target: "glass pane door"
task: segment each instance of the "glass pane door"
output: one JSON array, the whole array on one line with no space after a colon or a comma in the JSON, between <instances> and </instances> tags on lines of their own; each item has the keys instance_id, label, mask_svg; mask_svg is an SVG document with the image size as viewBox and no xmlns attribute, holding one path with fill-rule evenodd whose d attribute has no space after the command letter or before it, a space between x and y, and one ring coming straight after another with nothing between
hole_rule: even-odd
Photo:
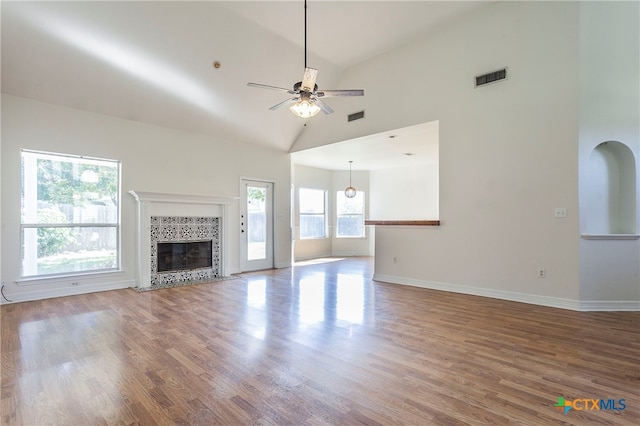
<instances>
[{"instance_id":1,"label":"glass pane door","mask_svg":"<svg viewBox=\"0 0 640 426\"><path fill-rule=\"evenodd\" d=\"M241 271L247 271L272 268L274 264L273 259L273 183L242 179L241 184L241 198L240 227L241 237L240 241Z\"/></svg>"},{"instance_id":2,"label":"glass pane door","mask_svg":"<svg viewBox=\"0 0 640 426\"><path fill-rule=\"evenodd\" d=\"M267 192L266 188L257 187L247 185L247 237L248 241L247 254L247 260L266 259L266 253L267 231L266 226L267 217L266 210L266 200Z\"/></svg>"}]
</instances>

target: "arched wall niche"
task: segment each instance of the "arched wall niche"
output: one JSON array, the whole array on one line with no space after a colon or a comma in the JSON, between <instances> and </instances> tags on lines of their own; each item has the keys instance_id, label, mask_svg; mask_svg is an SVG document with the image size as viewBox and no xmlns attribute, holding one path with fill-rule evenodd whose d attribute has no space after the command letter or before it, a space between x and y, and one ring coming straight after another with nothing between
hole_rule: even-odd
<instances>
[{"instance_id":1,"label":"arched wall niche","mask_svg":"<svg viewBox=\"0 0 640 426\"><path fill-rule=\"evenodd\" d=\"M589 156L587 167L587 178L586 233L596 235L635 234L637 230L636 173L636 162L632 151L626 144L616 141L605 141L596 146Z\"/></svg>"}]
</instances>

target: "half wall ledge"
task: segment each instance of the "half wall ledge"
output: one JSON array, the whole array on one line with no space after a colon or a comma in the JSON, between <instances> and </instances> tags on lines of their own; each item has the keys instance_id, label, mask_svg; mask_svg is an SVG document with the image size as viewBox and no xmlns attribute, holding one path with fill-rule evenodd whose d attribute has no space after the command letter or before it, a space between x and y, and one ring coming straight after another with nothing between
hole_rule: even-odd
<instances>
[{"instance_id":1,"label":"half wall ledge","mask_svg":"<svg viewBox=\"0 0 640 426\"><path fill-rule=\"evenodd\" d=\"M582 239L591 240L636 240L640 239L640 234L582 234L581 237Z\"/></svg>"},{"instance_id":2,"label":"half wall ledge","mask_svg":"<svg viewBox=\"0 0 640 426\"><path fill-rule=\"evenodd\" d=\"M365 220L365 225L370 225L393 226L440 226L440 220Z\"/></svg>"}]
</instances>

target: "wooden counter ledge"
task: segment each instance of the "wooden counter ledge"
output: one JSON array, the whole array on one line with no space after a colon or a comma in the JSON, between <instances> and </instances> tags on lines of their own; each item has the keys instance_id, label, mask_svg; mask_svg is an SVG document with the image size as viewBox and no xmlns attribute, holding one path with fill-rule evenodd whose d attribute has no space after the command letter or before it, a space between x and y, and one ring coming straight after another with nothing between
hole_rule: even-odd
<instances>
[{"instance_id":1,"label":"wooden counter ledge","mask_svg":"<svg viewBox=\"0 0 640 426\"><path fill-rule=\"evenodd\" d=\"M440 226L440 220L365 220L365 225L383 225L387 226L391 225L408 226Z\"/></svg>"}]
</instances>

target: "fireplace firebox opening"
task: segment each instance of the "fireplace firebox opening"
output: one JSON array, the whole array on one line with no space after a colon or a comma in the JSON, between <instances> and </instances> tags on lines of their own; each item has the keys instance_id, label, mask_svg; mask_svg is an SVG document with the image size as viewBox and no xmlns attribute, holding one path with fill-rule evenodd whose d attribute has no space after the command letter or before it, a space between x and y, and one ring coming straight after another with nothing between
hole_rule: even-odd
<instances>
[{"instance_id":1,"label":"fireplace firebox opening","mask_svg":"<svg viewBox=\"0 0 640 426\"><path fill-rule=\"evenodd\" d=\"M164 272L190 270L212 267L212 240L206 241L180 242L157 242L157 273Z\"/></svg>"}]
</instances>

